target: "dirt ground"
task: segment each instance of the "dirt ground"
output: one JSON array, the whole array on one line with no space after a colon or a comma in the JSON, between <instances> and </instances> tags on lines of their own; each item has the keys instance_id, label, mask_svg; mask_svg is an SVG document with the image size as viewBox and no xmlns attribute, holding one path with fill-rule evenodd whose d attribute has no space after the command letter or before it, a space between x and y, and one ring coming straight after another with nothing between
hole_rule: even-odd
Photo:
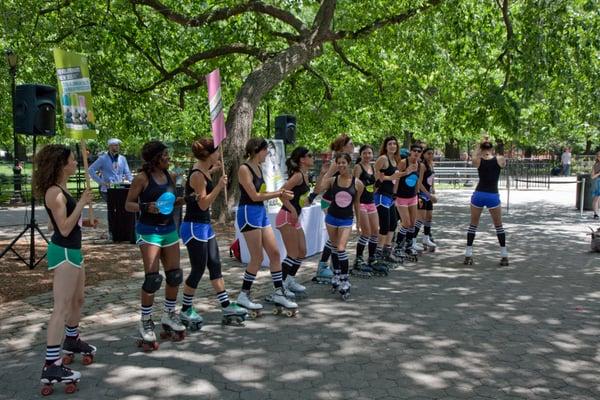
<instances>
[{"instance_id":1,"label":"dirt ground","mask_svg":"<svg viewBox=\"0 0 600 400\"><path fill-rule=\"evenodd\" d=\"M85 260L86 276L86 286L93 286L104 280L117 279L124 280L129 278L141 269L141 256L137 246L128 243L106 244L90 243L83 240L83 252ZM47 262L45 257L32 271L10 251L0 260L0 304L10 301L21 299L31 295L52 291L52 273L47 270ZM227 244L233 241L234 233L232 225L216 224L212 226L220 241ZM24 259L29 260L29 243L27 239L22 239L13 247ZM38 258L46 252L46 242L36 240L36 254ZM1 250L7 245L10 241L0 241Z\"/></svg>"}]
</instances>

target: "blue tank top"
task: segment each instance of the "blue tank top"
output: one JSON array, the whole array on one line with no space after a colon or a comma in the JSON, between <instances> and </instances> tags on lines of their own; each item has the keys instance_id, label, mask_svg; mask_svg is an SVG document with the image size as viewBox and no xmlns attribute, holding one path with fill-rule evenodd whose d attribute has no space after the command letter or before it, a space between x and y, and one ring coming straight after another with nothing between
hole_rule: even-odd
<instances>
[{"instance_id":1,"label":"blue tank top","mask_svg":"<svg viewBox=\"0 0 600 400\"><path fill-rule=\"evenodd\" d=\"M196 171L202 174L206 182L206 194L208 195L213 191L214 187L212 180L199 169L192 169L189 174L185 186L186 208L186 213L184 219L185 222L195 222L210 224L210 208L204 210L200 208L196 199L194 198L187 198L195 193L194 189L191 187L190 182L191 177Z\"/></svg>"},{"instance_id":2,"label":"blue tank top","mask_svg":"<svg viewBox=\"0 0 600 400\"><path fill-rule=\"evenodd\" d=\"M81 247L82 236L79 221L67 236L62 235L59 230L51 210L47 207L44 196L44 206L49 216L54 230L51 239L52 243L65 248L76 249L80 249ZM72 214L76 207L77 202L71 195L60 186L56 185L61 190L67 201L66 206L67 213L66 216L68 217Z\"/></svg>"},{"instance_id":3,"label":"blue tank top","mask_svg":"<svg viewBox=\"0 0 600 400\"><path fill-rule=\"evenodd\" d=\"M252 175L253 179L253 185L257 193L266 192L266 188L264 179L262 175L262 171L260 171L260 176L257 175L249 164L245 163L244 164L250 171ZM244 188L241 184L239 184L240 194L239 205L259 205L264 206L264 201L253 201Z\"/></svg>"},{"instance_id":4,"label":"blue tank top","mask_svg":"<svg viewBox=\"0 0 600 400\"><path fill-rule=\"evenodd\" d=\"M149 204L147 203L156 202L163 193L168 192L175 194L175 185L168 171L164 170L163 171L168 181L164 184L158 184L154 179L151 174L147 174L148 178L148 185L142 192L139 197L140 203ZM145 225L156 226L166 226L174 224L173 212L167 215L159 214L154 214L143 211L140 214L139 222Z\"/></svg>"}]
</instances>

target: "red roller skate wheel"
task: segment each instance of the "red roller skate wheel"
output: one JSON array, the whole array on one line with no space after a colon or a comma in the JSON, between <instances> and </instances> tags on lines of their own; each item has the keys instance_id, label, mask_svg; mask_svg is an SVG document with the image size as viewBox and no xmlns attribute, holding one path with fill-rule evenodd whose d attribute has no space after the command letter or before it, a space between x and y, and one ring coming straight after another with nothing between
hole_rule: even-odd
<instances>
[{"instance_id":1,"label":"red roller skate wheel","mask_svg":"<svg viewBox=\"0 0 600 400\"><path fill-rule=\"evenodd\" d=\"M159 348L159 344L158 342L154 342L152 345L152 349L154 350L158 350Z\"/></svg>"},{"instance_id":2,"label":"red roller skate wheel","mask_svg":"<svg viewBox=\"0 0 600 400\"><path fill-rule=\"evenodd\" d=\"M93 363L94 357L93 355L84 355L82 358L82 364L85 365L89 365Z\"/></svg>"},{"instance_id":3,"label":"red roller skate wheel","mask_svg":"<svg viewBox=\"0 0 600 400\"><path fill-rule=\"evenodd\" d=\"M67 365L71 364L74 360L74 355L70 354L68 355L64 355L63 358L63 364Z\"/></svg>"},{"instance_id":4,"label":"red roller skate wheel","mask_svg":"<svg viewBox=\"0 0 600 400\"><path fill-rule=\"evenodd\" d=\"M67 394L71 394L75 393L78 389L77 390L77 385L74 383L68 383L70 384L66 384L65 389L65 393Z\"/></svg>"},{"instance_id":5,"label":"red roller skate wheel","mask_svg":"<svg viewBox=\"0 0 600 400\"><path fill-rule=\"evenodd\" d=\"M52 394L54 390L52 385L45 385L41 388L41 392L42 396L48 396Z\"/></svg>"}]
</instances>

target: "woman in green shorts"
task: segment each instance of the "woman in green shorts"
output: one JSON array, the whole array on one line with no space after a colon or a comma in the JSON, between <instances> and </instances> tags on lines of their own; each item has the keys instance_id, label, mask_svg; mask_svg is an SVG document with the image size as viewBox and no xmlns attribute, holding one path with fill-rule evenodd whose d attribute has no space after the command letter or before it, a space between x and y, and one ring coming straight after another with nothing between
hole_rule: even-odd
<instances>
[{"instance_id":1,"label":"woman in green shorts","mask_svg":"<svg viewBox=\"0 0 600 400\"><path fill-rule=\"evenodd\" d=\"M44 147L36 156L33 178L33 188L36 195L42 197L54 231L49 244L47 254L49 270L53 272L53 311L48 325L46 359L42 372L41 381L44 385L41 393L50 394L54 383L67 383L73 391L75 383L79 381L81 374L62 365L61 353L61 343L65 354L65 361L71 361L75 352L84 355L84 364L92 363L96 348L79 339L78 328L84 297L85 274L81 249L81 214L83 209L92 199L91 191L85 190L77 202L67 190L67 180L77 171L77 163L71 150L64 145L52 144ZM63 343L63 329L66 335Z\"/></svg>"},{"instance_id":2,"label":"woman in green shorts","mask_svg":"<svg viewBox=\"0 0 600 400\"><path fill-rule=\"evenodd\" d=\"M170 159L167 147L161 141L150 141L143 146L141 153L144 163L140 172L135 177L129 190L125 207L127 211L140 213L136 229L137 242L140 248L144 265L145 277L141 292L141 320L138 328L141 341L148 349L157 349L152 312L155 292L160 288L163 278L159 271L159 265L162 260L166 282L164 308L161 323L166 334L171 336L175 340L182 340L185 334L185 328L175 310L178 290L183 280L183 272L180 267L180 259L179 238L173 216L173 207L183 205L183 198L175 198L175 176L168 171ZM170 204L160 204L166 193L171 194Z\"/></svg>"}]
</instances>

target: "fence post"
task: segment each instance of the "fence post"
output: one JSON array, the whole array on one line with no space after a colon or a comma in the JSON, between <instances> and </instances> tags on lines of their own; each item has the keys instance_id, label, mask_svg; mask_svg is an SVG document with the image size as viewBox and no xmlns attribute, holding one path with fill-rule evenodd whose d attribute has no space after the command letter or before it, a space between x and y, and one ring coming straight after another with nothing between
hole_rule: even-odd
<instances>
[{"instance_id":1,"label":"fence post","mask_svg":"<svg viewBox=\"0 0 600 400\"><path fill-rule=\"evenodd\" d=\"M508 215L510 211L510 174L507 174L507 202L506 211Z\"/></svg>"},{"instance_id":2,"label":"fence post","mask_svg":"<svg viewBox=\"0 0 600 400\"><path fill-rule=\"evenodd\" d=\"M584 200L585 190L585 185L586 179L584 176L581 181L580 200L580 217L583 217Z\"/></svg>"}]
</instances>

